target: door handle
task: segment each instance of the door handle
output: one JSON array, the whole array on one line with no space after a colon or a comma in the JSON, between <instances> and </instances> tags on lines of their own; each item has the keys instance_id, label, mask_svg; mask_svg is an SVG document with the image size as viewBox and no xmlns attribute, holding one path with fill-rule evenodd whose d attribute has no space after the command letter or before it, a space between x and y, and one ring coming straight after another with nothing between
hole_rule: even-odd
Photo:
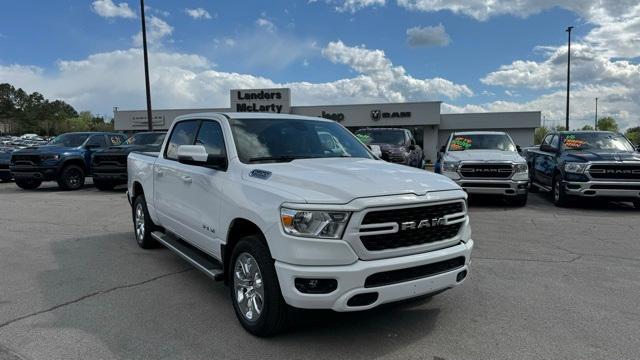
<instances>
[{"instance_id":1,"label":"door handle","mask_svg":"<svg viewBox=\"0 0 640 360\"><path fill-rule=\"evenodd\" d=\"M192 177L188 176L181 176L181 177L183 181L183 182L188 184L192 183Z\"/></svg>"},{"instance_id":2,"label":"door handle","mask_svg":"<svg viewBox=\"0 0 640 360\"><path fill-rule=\"evenodd\" d=\"M162 176L163 175L163 171L160 169L156 168L155 171L155 172L158 176Z\"/></svg>"}]
</instances>

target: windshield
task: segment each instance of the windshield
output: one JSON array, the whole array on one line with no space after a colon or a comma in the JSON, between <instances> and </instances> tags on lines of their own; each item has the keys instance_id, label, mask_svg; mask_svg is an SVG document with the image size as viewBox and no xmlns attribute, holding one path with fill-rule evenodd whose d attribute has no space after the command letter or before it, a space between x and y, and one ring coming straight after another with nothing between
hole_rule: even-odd
<instances>
[{"instance_id":1,"label":"windshield","mask_svg":"<svg viewBox=\"0 0 640 360\"><path fill-rule=\"evenodd\" d=\"M563 149L570 150L584 150L589 149L606 150L629 151L634 151L634 147L629 142L626 138L621 135L612 133L572 133L561 135Z\"/></svg>"},{"instance_id":2,"label":"windshield","mask_svg":"<svg viewBox=\"0 0 640 360\"><path fill-rule=\"evenodd\" d=\"M155 146L159 147L161 146L166 134L164 133L140 133L134 135L130 138L126 140L125 144L130 145L140 145Z\"/></svg>"},{"instance_id":3,"label":"windshield","mask_svg":"<svg viewBox=\"0 0 640 360\"><path fill-rule=\"evenodd\" d=\"M401 130L357 130L356 135L363 140L366 144L382 144L405 145L405 132Z\"/></svg>"},{"instance_id":4,"label":"windshield","mask_svg":"<svg viewBox=\"0 0 640 360\"><path fill-rule=\"evenodd\" d=\"M451 151L480 150L516 151L516 147L510 138L510 137L504 134L471 134L469 135L455 135L451 141L448 150Z\"/></svg>"},{"instance_id":5,"label":"windshield","mask_svg":"<svg viewBox=\"0 0 640 360\"><path fill-rule=\"evenodd\" d=\"M304 158L353 157L364 158L372 158L365 146L343 127L334 122L291 119L232 119L230 122L239 158L244 163L288 161Z\"/></svg>"},{"instance_id":6,"label":"windshield","mask_svg":"<svg viewBox=\"0 0 640 360\"><path fill-rule=\"evenodd\" d=\"M49 143L52 145L57 145L67 147L77 147L83 145L87 138L91 135L87 134L70 133L64 134L56 137Z\"/></svg>"}]
</instances>

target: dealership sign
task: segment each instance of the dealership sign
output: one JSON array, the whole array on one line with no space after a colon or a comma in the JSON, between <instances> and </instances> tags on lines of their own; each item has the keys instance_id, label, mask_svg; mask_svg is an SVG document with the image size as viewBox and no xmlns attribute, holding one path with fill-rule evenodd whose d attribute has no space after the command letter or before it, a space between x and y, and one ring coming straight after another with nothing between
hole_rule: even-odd
<instances>
[{"instance_id":1,"label":"dealership sign","mask_svg":"<svg viewBox=\"0 0 640 360\"><path fill-rule=\"evenodd\" d=\"M143 115L139 116L133 116L131 117L131 121L132 127L137 128L148 128L148 124L147 117L146 115ZM165 116L163 115L153 115L153 127L164 127L165 125Z\"/></svg>"},{"instance_id":2,"label":"dealership sign","mask_svg":"<svg viewBox=\"0 0 640 360\"><path fill-rule=\"evenodd\" d=\"M411 117L411 112L406 111L396 112L384 112L380 110L372 110L371 113L371 119L376 121L381 119L396 118L407 118Z\"/></svg>"},{"instance_id":3,"label":"dealership sign","mask_svg":"<svg viewBox=\"0 0 640 360\"><path fill-rule=\"evenodd\" d=\"M242 112L258 112L281 113L290 113L290 89L286 88L278 88L276 89L235 89L230 91L231 107L231 111Z\"/></svg>"},{"instance_id":4,"label":"dealership sign","mask_svg":"<svg viewBox=\"0 0 640 360\"><path fill-rule=\"evenodd\" d=\"M345 118L344 114L342 113L331 113L323 111L322 110L321 117L323 118L333 120L339 122L343 121Z\"/></svg>"}]
</instances>

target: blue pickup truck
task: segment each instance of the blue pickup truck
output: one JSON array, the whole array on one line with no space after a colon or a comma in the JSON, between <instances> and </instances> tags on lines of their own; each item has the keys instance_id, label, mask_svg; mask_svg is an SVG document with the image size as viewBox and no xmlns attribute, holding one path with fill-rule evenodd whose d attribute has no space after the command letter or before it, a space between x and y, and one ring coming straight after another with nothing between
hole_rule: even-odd
<instances>
[{"instance_id":1,"label":"blue pickup truck","mask_svg":"<svg viewBox=\"0 0 640 360\"><path fill-rule=\"evenodd\" d=\"M524 154L529 168L531 191L550 191L553 195L553 201L556 206L565 206L574 198L600 198L632 202L636 208L640 209L640 154L635 146L621 134L603 131L566 131L549 133L539 147L525 149Z\"/></svg>"},{"instance_id":2,"label":"blue pickup truck","mask_svg":"<svg viewBox=\"0 0 640 360\"><path fill-rule=\"evenodd\" d=\"M120 144L126 140L126 135L118 133L94 132L79 132L75 133L67 133L54 138L48 145L31 147L12 152L10 167L11 172L17 185L24 189L35 189L44 181L57 181L62 190L75 190L81 188L84 184L86 176L90 176L92 170L91 155L97 150Z\"/></svg>"}]
</instances>

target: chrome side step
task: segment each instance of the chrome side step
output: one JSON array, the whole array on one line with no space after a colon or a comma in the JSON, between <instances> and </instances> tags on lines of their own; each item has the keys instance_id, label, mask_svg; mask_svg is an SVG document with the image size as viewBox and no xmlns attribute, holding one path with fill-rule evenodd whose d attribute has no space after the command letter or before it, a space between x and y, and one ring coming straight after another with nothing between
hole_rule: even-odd
<instances>
[{"instance_id":1,"label":"chrome side step","mask_svg":"<svg viewBox=\"0 0 640 360\"><path fill-rule=\"evenodd\" d=\"M210 277L217 281L224 280L224 273L223 266L219 261L191 245L169 233L165 234L159 231L151 232L152 237L159 242L190 263L199 270L203 272Z\"/></svg>"},{"instance_id":2,"label":"chrome side step","mask_svg":"<svg viewBox=\"0 0 640 360\"><path fill-rule=\"evenodd\" d=\"M531 184L536 187L545 191L550 192L553 190L552 188L544 185L539 184L535 182L532 182Z\"/></svg>"}]
</instances>

